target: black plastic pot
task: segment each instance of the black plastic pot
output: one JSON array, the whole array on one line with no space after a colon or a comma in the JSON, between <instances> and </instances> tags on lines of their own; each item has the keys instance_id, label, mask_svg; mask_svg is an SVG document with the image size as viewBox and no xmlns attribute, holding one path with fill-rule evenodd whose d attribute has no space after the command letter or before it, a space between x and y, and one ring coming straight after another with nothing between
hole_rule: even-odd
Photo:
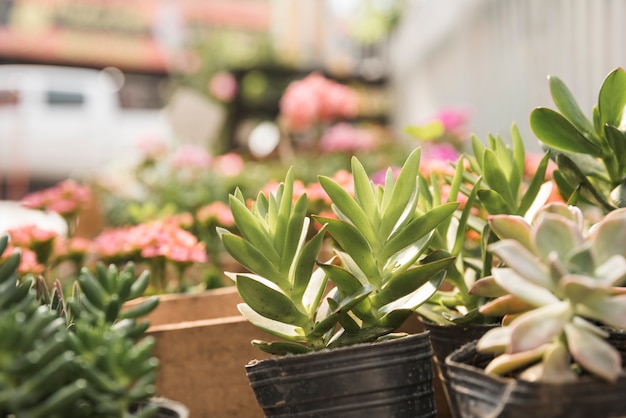
<instances>
[{"instance_id":1,"label":"black plastic pot","mask_svg":"<svg viewBox=\"0 0 626 418\"><path fill-rule=\"evenodd\" d=\"M581 377L577 382L562 384L552 384L533 382L487 375L483 372L483 368L494 357L476 352L476 342L472 342L453 352L446 360L450 386L450 395L455 399L461 418L523 418L532 417L555 418L602 418L626 416L626 378L622 377L613 385L590 376Z\"/></svg>"},{"instance_id":2,"label":"black plastic pot","mask_svg":"<svg viewBox=\"0 0 626 418\"><path fill-rule=\"evenodd\" d=\"M455 403L453 398L449 396L449 380L445 362L446 357L455 350L472 341L479 339L484 333L493 328L501 325L497 324L469 324L461 326L449 326L439 325L432 322L420 319L426 329L430 331L430 338L433 349L435 363L439 379L442 385L449 408L449 412L452 417L457 418L461 416Z\"/></svg>"},{"instance_id":3,"label":"black plastic pot","mask_svg":"<svg viewBox=\"0 0 626 418\"><path fill-rule=\"evenodd\" d=\"M254 361L245 366L247 375L258 402L267 417L278 417L371 418L436 417L432 381L432 351L427 330L422 333L396 339L304 354Z\"/></svg>"}]
</instances>

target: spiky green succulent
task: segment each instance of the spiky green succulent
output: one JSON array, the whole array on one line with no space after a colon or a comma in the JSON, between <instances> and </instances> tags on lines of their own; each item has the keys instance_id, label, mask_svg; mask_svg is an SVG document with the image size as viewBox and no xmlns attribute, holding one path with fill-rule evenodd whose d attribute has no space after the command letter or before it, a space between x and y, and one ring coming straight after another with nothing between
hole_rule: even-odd
<instances>
[{"instance_id":1,"label":"spiky green succulent","mask_svg":"<svg viewBox=\"0 0 626 418\"><path fill-rule=\"evenodd\" d=\"M488 248L505 264L493 270L493 275L479 280L472 289L472 293L494 298L480 309L485 314L504 316L503 326L490 331L479 340L477 350L496 353L496 358L485 368L488 373L503 374L518 372L525 379L558 382L574 379L583 371L613 382L622 373L621 354L606 341L610 328L626 329L626 293L622 286L626 281L626 209L613 210L592 227L586 229L581 209L561 203L553 203L543 207L530 224L518 216L497 215L489 219L490 226L501 239Z\"/></svg>"},{"instance_id":2,"label":"spiky green succulent","mask_svg":"<svg viewBox=\"0 0 626 418\"><path fill-rule=\"evenodd\" d=\"M443 279L445 267L452 258L426 263L420 263L435 228L452 214L458 204L448 204L420 216L416 212L419 151L415 151L408 158L397 179L389 172L384 186L373 185L358 159L352 159L355 198L332 179L320 176L320 183L332 200L337 219L317 217L323 225L308 241L311 220L306 215L306 195L293 199L293 173L289 171L284 182L269 198L260 193L249 209L239 192L231 196L230 205L240 236L223 229L219 230L225 249L250 272L227 274L234 279L243 302L238 309L252 324L284 340L275 342L253 341L257 347L271 353L301 352L371 341L392 332L423 302L431 296ZM317 260L327 231L336 245L336 257L323 263Z\"/></svg>"},{"instance_id":3,"label":"spiky green succulent","mask_svg":"<svg viewBox=\"0 0 626 418\"><path fill-rule=\"evenodd\" d=\"M0 380L0 416L37 417L150 417L156 410L148 408L132 413L130 408L143 403L153 395L158 361L152 355L154 340L150 338L141 339L148 323L136 321L138 317L154 309L158 300L150 299L131 310L121 310L123 302L142 295L149 282L147 275L137 279L131 266L121 271L114 267L105 270L101 265L95 275L85 270L69 298L64 297L62 288L57 281L50 293L42 278L18 278L17 268L20 261L20 254L16 252L0 261ZM4 236L0 238L0 255L7 249L8 237Z\"/></svg>"},{"instance_id":4,"label":"spiky green succulent","mask_svg":"<svg viewBox=\"0 0 626 418\"><path fill-rule=\"evenodd\" d=\"M607 75L602 84L598 97L598 104L594 106L591 120L584 115L569 89L558 77L550 76L549 81L550 92L558 111L543 107L533 109L530 118L531 128L544 145L550 149L559 167L553 174L562 195L570 204L589 203L607 212L626 205L626 134L623 123L623 113L626 102L626 70L618 68Z\"/></svg>"}]
</instances>

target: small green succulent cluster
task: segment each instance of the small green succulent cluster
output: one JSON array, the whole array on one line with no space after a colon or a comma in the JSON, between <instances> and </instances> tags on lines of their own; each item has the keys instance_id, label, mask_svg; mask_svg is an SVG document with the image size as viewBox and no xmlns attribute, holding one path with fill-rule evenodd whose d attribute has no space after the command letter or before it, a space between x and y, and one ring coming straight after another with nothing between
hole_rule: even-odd
<instances>
[{"instance_id":1,"label":"small green succulent cluster","mask_svg":"<svg viewBox=\"0 0 626 418\"><path fill-rule=\"evenodd\" d=\"M250 273L227 273L235 282L244 303L239 305L240 312L254 325L284 340L274 342L254 341L257 347L273 354L298 353L371 341L391 334L422 303L432 296L445 276L445 269L452 261L451 256L429 261L426 253L437 226L448 219L458 206L451 203L420 214L416 207L418 200L418 176L420 153L418 148L408 158L396 179L390 169L383 186L376 185L370 180L358 159L352 158L352 170L355 191L353 197L336 182L326 176L318 179L330 198L336 218L315 217L323 225L307 239L311 234L310 218L306 216L306 195L293 199L293 175L290 171L275 193L267 197L261 193L249 209L240 192L231 196L230 205L240 236L223 229L219 230L225 249ZM317 261L327 233L332 239L335 254L323 262Z\"/></svg>"},{"instance_id":2,"label":"small green succulent cluster","mask_svg":"<svg viewBox=\"0 0 626 418\"><path fill-rule=\"evenodd\" d=\"M608 74L603 82L599 93L597 105L593 109L592 121L584 115L569 89L558 77L550 76L549 81L550 92L558 111L542 107L534 109L530 116L531 127L535 134L552 153L559 167L554 173L554 178L563 197L571 204L587 203L609 212L619 207L626 207L626 135L623 124L623 113L626 102L626 71L620 67Z\"/></svg>"},{"instance_id":3,"label":"small green succulent cluster","mask_svg":"<svg viewBox=\"0 0 626 418\"><path fill-rule=\"evenodd\" d=\"M581 209L561 203L552 203L541 208L530 224L519 216L497 215L489 218L489 225L501 240L490 245L488 249L499 258L503 265L492 270L493 275L477 280L471 293L494 299L480 308L485 315L503 316L503 326L489 331L480 339L477 347L479 351L493 353L497 355L486 368L487 373L499 374L520 373L521 379L560 382L572 380L584 371L613 382L623 373L620 353L606 341L611 328L626 329L626 293L623 286L626 281L626 209L616 209L587 230Z\"/></svg>"},{"instance_id":4,"label":"small green succulent cluster","mask_svg":"<svg viewBox=\"0 0 626 418\"><path fill-rule=\"evenodd\" d=\"M60 418L67 417L149 417L156 411L150 408L136 409L154 395L158 359L152 356L154 341L151 337L142 338L149 324L145 321L139 322L137 318L151 311L158 303L158 298L151 298L131 309L122 309L123 303L142 295L149 283L148 274L142 274L137 278L131 265L122 270L112 266L108 269L101 265L94 274L85 269L73 288L71 297L65 298L60 284L56 282L51 293L42 278L18 278L17 270L21 254L15 253L0 262L0 384L0 416ZM0 256L5 251L9 238L5 236L0 239Z\"/></svg>"},{"instance_id":5,"label":"small green succulent cluster","mask_svg":"<svg viewBox=\"0 0 626 418\"><path fill-rule=\"evenodd\" d=\"M535 172L529 180L524 179L526 152L517 126L513 124L511 128L512 146L508 146L501 137L490 135L486 146L477 136L472 136L473 154L461 156L453 165L455 169L454 175L444 180L450 187L446 202L454 202L464 195L465 205L447 222L441 224L432 243L433 250L440 253L446 252L455 257L454 265L448 268L446 281L453 286L438 291L432 298L418 309L418 314L429 321L442 325L493 323L498 322L500 318L481 314L479 308L488 299L469 293L469 289L477 279L490 275L493 262L492 254L487 250L487 246L498 239L492 232L484 216L500 214L530 216L546 202L553 186L545 180L549 156L547 152L541 159ZM444 203L438 193L438 183L435 177L429 181L433 187L429 188L426 178L422 189L420 207L433 208ZM480 241L475 249L467 250L465 246L467 234L470 230L480 235Z\"/></svg>"}]
</instances>

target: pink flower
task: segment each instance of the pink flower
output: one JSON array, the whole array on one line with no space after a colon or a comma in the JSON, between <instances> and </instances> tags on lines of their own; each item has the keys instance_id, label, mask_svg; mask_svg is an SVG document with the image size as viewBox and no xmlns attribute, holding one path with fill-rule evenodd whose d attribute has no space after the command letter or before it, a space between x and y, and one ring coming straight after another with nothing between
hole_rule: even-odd
<instances>
[{"instance_id":1,"label":"pink flower","mask_svg":"<svg viewBox=\"0 0 626 418\"><path fill-rule=\"evenodd\" d=\"M231 73L223 71L212 76L209 82L209 91L213 97L224 102L229 102L234 99L238 91L238 86L237 81Z\"/></svg>"},{"instance_id":2,"label":"pink flower","mask_svg":"<svg viewBox=\"0 0 626 418\"><path fill-rule=\"evenodd\" d=\"M288 129L297 132L301 132L312 127L315 123L326 122L339 118L350 118L356 116L358 109L358 98L355 92L348 87L326 78L315 71L303 79L295 81L289 84L280 100L280 113Z\"/></svg>"},{"instance_id":3,"label":"pink flower","mask_svg":"<svg viewBox=\"0 0 626 418\"><path fill-rule=\"evenodd\" d=\"M440 121L443 125L446 132L449 132L457 134L464 134L464 129L468 121L469 114L468 110L448 108L446 108L441 110L436 116L436 119Z\"/></svg>"},{"instance_id":4,"label":"pink flower","mask_svg":"<svg viewBox=\"0 0 626 418\"><path fill-rule=\"evenodd\" d=\"M245 165L243 158L237 153L233 152L217 156L213 159L213 169L219 174L228 177L233 177L237 176L242 173Z\"/></svg>"},{"instance_id":5,"label":"pink flower","mask_svg":"<svg viewBox=\"0 0 626 418\"><path fill-rule=\"evenodd\" d=\"M74 215L84 209L90 204L92 197L91 189L73 180L68 179L50 188L35 192L28 195L23 198L22 203L25 207L55 212L65 217L70 215Z\"/></svg>"},{"instance_id":6,"label":"pink flower","mask_svg":"<svg viewBox=\"0 0 626 418\"><path fill-rule=\"evenodd\" d=\"M174 153L171 160L171 164L173 168L178 169L188 168L195 169L205 169L210 167L211 163L211 155L202 147L194 145L183 145Z\"/></svg>"},{"instance_id":7,"label":"pink flower","mask_svg":"<svg viewBox=\"0 0 626 418\"><path fill-rule=\"evenodd\" d=\"M221 226L234 226L234 220L230 208L225 202L216 201L200 208L197 212L196 216L199 222L203 224L216 223Z\"/></svg>"},{"instance_id":8,"label":"pink flower","mask_svg":"<svg viewBox=\"0 0 626 418\"><path fill-rule=\"evenodd\" d=\"M137 149L144 154L145 158L150 159L157 159L166 155L168 151L168 145L166 141L160 138L152 136L145 136L140 139L136 144Z\"/></svg>"},{"instance_id":9,"label":"pink flower","mask_svg":"<svg viewBox=\"0 0 626 418\"><path fill-rule=\"evenodd\" d=\"M42 229L35 225L26 225L8 230L8 233L10 237L12 245L16 247L27 248L31 248L38 244L52 242L58 235L53 231Z\"/></svg>"},{"instance_id":10,"label":"pink flower","mask_svg":"<svg viewBox=\"0 0 626 418\"><path fill-rule=\"evenodd\" d=\"M17 252L21 253L20 259L20 263L17 270L19 274L24 275L28 274L39 275L45 271L45 266L37 261L37 256L35 252L27 248L18 248L13 246L10 244L0 258L0 262Z\"/></svg>"},{"instance_id":11,"label":"pink flower","mask_svg":"<svg viewBox=\"0 0 626 418\"><path fill-rule=\"evenodd\" d=\"M355 128L351 124L342 122L328 129L321 139L319 145L322 152L330 153L331 152L352 152L362 150L371 150L375 148L375 140L373 136L368 130Z\"/></svg>"}]
</instances>

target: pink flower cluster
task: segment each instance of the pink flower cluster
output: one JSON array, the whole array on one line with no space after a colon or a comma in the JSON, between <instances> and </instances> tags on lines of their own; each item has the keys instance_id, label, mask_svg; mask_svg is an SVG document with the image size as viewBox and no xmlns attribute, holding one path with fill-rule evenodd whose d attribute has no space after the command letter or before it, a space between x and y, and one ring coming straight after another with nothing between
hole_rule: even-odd
<instances>
[{"instance_id":1,"label":"pink flower cluster","mask_svg":"<svg viewBox=\"0 0 626 418\"><path fill-rule=\"evenodd\" d=\"M355 92L349 87L328 79L315 71L303 79L295 81L289 84L280 100L280 114L289 130L296 132L302 132L310 128L315 124L321 122L328 122L335 119L356 117L358 109L358 98Z\"/></svg>"},{"instance_id":2,"label":"pink flower cluster","mask_svg":"<svg viewBox=\"0 0 626 418\"><path fill-rule=\"evenodd\" d=\"M365 129L357 128L346 122L342 122L333 126L326 131L320 140L319 146L321 151L325 153L338 152L343 152L366 151L374 149L376 145L375 139L371 132Z\"/></svg>"},{"instance_id":3,"label":"pink flower cluster","mask_svg":"<svg viewBox=\"0 0 626 418\"><path fill-rule=\"evenodd\" d=\"M22 204L29 208L55 212L64 217L75 215L89 205L92 198L92 194L90 188L70 179L59 183L55 186L47 189L31 193L22 199Z\"/></svg>"},{"instance_id":4,"label":"pink flower cluster","mask_svg":"<svg viewBox=\"0 0 626 418\"><path fill-rule=\"evenodd\" d=\"M56 241L61 240L54 231L43 229L35 225L24 225L7 231L10 238L9 248L4 255L8 256L18 250L21 254L21 260L18 268L18 272L24 274L41 274L45 269L44 265L48 260L51 254Z\"/></svg>"},{"instance_id":5,"label":"pink flower cluster","mask_svg":"<svg viewBox=\"0 0 626 418\"><path fill-rule=\"evenodd\" d=\"M148 259L162 257L170 261L178 263L199 263L206 262L207 258L204 243L198 241L194 235L180 227L176 222L165 220L107 230L94 239L96 253L104 259L117 260Z\"/></svg>"}]
</instances>

